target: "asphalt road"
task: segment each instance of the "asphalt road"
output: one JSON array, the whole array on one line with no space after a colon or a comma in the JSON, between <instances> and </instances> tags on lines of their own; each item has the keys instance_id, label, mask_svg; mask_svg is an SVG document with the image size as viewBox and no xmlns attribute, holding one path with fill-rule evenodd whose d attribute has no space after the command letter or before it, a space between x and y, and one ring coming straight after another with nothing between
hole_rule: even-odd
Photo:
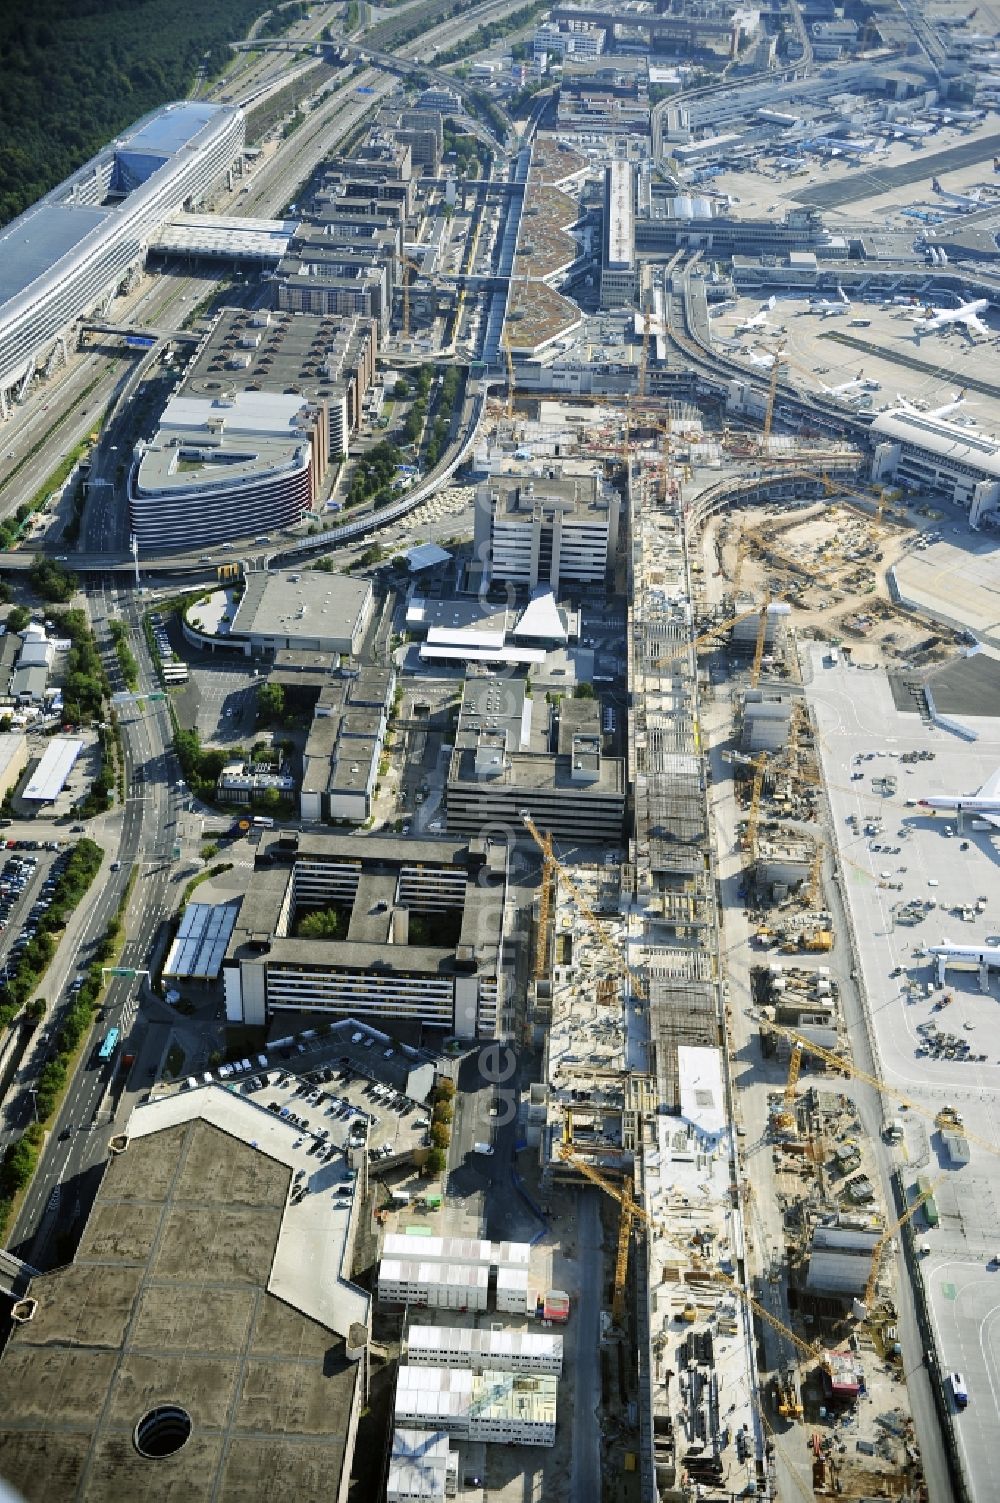
<instances>
[{"instance_id":1,"label":"asphalt road","mask_svg":"<svg viewBox=\"0 0 1000 1503\"><path fill-rule=\"evenodd\" d=\"M570 1497L573 1503L590 1503L601 1496L601 1436L597 1415L601 1395L600 1372L600 1314L602 1306L602 1243L598 1191L585 1189L577 1195L576 1243L580 1285L574 1316L575 1322L576 1361L574 1367L575 1392Z\"/></svg>"},{"instance_id":2,"label":"asphalt road","mask_svg":"<svg viewBox=\"0 0 1000 1503\"><path fill-rule=\"evenodd\" d=\"M102 1019L94 1033L94 1045L112 1025L119 1028L123 1041L113 1066L99 1065L93 1052L85 1056L68 1090L35 1179L11 1237L11 1247L35 1266L45 1266L58 1257L53 1231L87 1210L97 1182L96 1168L106 1160L108 1139L116 1129L115 1112L127 1085L133 1097L150 1069L143 1048L147 1028L171 1016L164 1005L144 992L139 977L113 977L105 995ZM117 856L122 868L100 881L74 956L59 956L67 975L77 956L83 963L116 909L133 866L139 871L126 918L127 941L118 965L140 971L146 966L149 948L169 910L168 890L178 813L185 797L175 786L179 774L170 743L170 729L165 706L148 706L144 710L126 708L121 717L128 793L121 819ZM108 617L117 615L137 626L137 606L127 593L120 598L111 584L90 595L89 610L115 688L122 687L107 631ZM157 685L141 629L131 632L131 645L140 667L140 689L151 690ZM119 1067L126 1052L139 1054L132 1081L125 1082ZM143 782L136 785L132 774L142 766ZM74 1135L67 1140L60 1137L70 1127Z\"/></svg>"}]
</instances>

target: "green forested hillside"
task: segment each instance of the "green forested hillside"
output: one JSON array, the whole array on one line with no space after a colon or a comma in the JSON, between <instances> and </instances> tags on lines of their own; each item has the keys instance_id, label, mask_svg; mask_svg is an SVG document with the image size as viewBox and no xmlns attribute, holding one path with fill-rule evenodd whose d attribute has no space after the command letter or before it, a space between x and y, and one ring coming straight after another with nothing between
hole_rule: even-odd
<instances>
[{"instance_id":1,"label":"green forested hillside","mask_svg":"<svg viewBox=\"0 0 1000 1503\"><path fill-rule=\"evenodd\" d=\"M226 43L244 36L254 17L269 8L268 0L33 0L22 5L9 0L0 4L0 224L4 224L69 173L130 122L161 103L184 96L205 57L209 71L218 72L231 55Z\"/></svg>"}]
</instances>

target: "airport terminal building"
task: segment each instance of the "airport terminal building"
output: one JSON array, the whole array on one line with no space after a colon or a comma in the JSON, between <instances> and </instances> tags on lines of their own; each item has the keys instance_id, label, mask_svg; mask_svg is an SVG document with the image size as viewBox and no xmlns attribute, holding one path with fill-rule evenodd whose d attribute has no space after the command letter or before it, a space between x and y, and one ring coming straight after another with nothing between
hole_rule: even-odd
<instances>
[{"instance_id":1,"label":"airport terminal building","mask_svg":"<svg viewBox=\"0 0 1000 1503\"><path fill-rule=\"evenodd\" d=\"M943 493L956 504L968 509L970 525L977 527L987 518L1000 514L1000 446L992 436L947 419L943 414L919 412L902 406L877 415L871 426L871 441L873 448L872 478L875 483L889 481Z\"/></svg>"},{"instance_id":2,"label":"airport terminal building","mask_svg":"<svg viewBox=\"0 0 1000 1503\"><path fill-rule=\"evenodd\" d=\"M143 118L70 177L0 231L0 418L9 414L11 400L25 392L35 372L66 353L66 341L74 322L99 307L143 259L150 239L188 202L197 202L240 156L244 142L245 118L240 108L185 101L172 103Z\"/></svg>"}]
</instances>

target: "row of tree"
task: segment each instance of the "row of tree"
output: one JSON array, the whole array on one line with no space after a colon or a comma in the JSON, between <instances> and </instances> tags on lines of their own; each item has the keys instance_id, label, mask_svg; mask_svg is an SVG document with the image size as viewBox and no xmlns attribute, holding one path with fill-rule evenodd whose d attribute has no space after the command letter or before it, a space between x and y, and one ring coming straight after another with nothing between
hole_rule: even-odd
<instances>
[{"instance_id":1,"label":"row of tree","mask_svg":"<svg viewBox=\"0 0 1000 1503\"><path fill-rule=\"evenodd\" d=\"M74 1053L92 1026L104 985L102 967L114 958L121 934L123 916L128 898L128 888L95 950L81 987L69 1007L59 1027L54 1052L39 1076L34 1098L37 1119L17 1142L9 1146L0 1163L0 1241L5 1237L15 1195L29 1183L35 1169L44 1137L44 1125L55 1112L68 1077ZM94 844L84 839L76 848L74 855Z\"/></svg>"},{"instance_id":2,"label":"row of tree","mask_svg":"<svg viewBox=\"0 0 1000 1503\"><path fill-rule=\"evenodd\" d=\"M0 5L0 195L0 225L22 211L145 113L173 99L183 98L199 71L215 76L231 59L230 40L245 35L254 19L271 6L261 0L152 0L34 0L29 9L15 5Z\"/></svg>"},{"instance_id":3,"label":"row of tree","mask_svg":"<svg viewBox=\"0 0 1000 1503\"><path fill-rule=\"evenodd\" d=\"M40 983L55 951L59 935L91 884L101 864L102 854L101 847L85 837L76 844L57 879L49 907L39 920L36 934L22 952L13 971L0 986L0 1027L7 1027Z\"/></svg>"}]
</instances>

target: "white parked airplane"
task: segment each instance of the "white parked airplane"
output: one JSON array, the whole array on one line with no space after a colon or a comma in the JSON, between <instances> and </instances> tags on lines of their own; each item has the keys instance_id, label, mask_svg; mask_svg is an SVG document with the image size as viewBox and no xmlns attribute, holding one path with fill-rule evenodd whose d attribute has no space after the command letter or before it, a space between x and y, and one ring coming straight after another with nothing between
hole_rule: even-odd
<instances>
[{"instance_id":1,"label":"white parked airplane","mask_svg":"<svg viewBox=\"0 0 1000 1503\"><path fill-rule=\"evenodd\" d=\"M737 334L761 331L769 327L767 315L773 310L776 304L776 297L772 294L761 306L757 313L749 317L742 323L737 325L734 332Z\"/></svg>"},{"instance_id":2,"label":"white parked airplane","mask_svg":"<svg viewBox=\"0 0 1000 1503\"><path fill-rule=\"evenodd\" d=\"M833 387L820 383L825 394L836 397L849 395L859 390L864 385L863 372L859 372L857 377Z\"/></svg>"},{"instance_id":3,"label":"white parked airplane","mask_svg":"<svg viewBox=\"0 0 1000 1503\"><path fill-rule=\"evenodd\" d=\"M955 324L963 324L969 332L984 336L989 333L988 326L977 316L987 310L990 302L986 299L978 299L967 303L963 301L959 307L951 309L945 308L927 307L914 316L914 327L917 339L926 333L937 332Z\"/></svg>"},{"instance_id":4,"label":"white parked airplane","mask_svg":"<svg viewBox=\"0 0 1000 1503\"><path fill-rule=\"evenodd\" d=\"M936 962L939 986L944 984L946 966L950 963L955 963L993 968L1000 968L1000 947L988 945L955 945L945 941L941 945L927 947L927 954Z\"/></svg>"},{"instance_id":5,"label":"white parked airplane","mask_svg":"<svg viewBox=\"0 0 1000 1503\"><path fill-rule=\"evenodd\" d=\"M755 367L765 369L770 369L774 362L776 357L772 354L761 353L751 349L746 352L745 358Z\"/></svg>"},{"instance_id":6,"label":"white parked airplane","mask_svg":"<svg viewBox=\"0 0 1000 1503\"><path fill-rule=\"evenodd\" d=\"M977 792L966 795L938 795L919 800L920 807L971 814L981 817L997 828L1000 828L1000 768L987 779Z\"/></svg>"},{"instance_id":7,"label":"white parked airplane","mask_svg":"<svg viewBox=\"0 0 1000 1503\"><path fill-rule=\"evenodd\" d=\"M808 308L809 313L819 313L824 316L833 316L843 314L850 305L850 301L844 292L842 287L838 285L837 290L838 300L826 299L815 299L810 301Z\"/></svg>"},{"instance_id":8,"label":"white parked airplane","mask_svg":"<svg viewBox=\"0 0 1000 1503\"><path fill-rule=\"evenodd\" d=\"M932 419L944 419L966 405L965 390L956 393L950 401L938 408L929 410L919 407L897 393L897 404L905 411L916 414L920 414Z\"/></svg>"}]
</instances>

